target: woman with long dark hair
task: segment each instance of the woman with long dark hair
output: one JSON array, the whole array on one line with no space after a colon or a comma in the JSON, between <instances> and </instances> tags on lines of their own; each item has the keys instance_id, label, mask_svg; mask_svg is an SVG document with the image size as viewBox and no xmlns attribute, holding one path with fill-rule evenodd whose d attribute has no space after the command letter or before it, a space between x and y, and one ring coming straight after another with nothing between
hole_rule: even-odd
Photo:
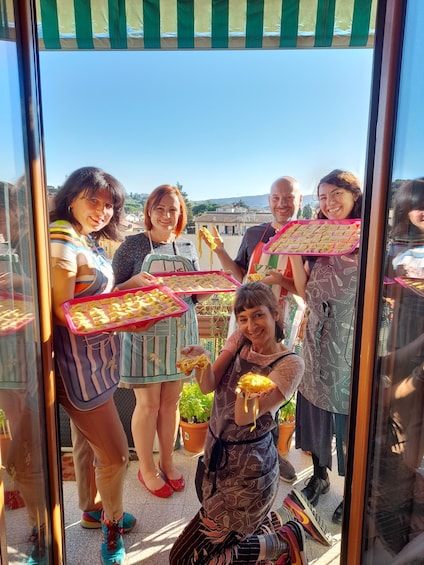
<instances>
[{"instance_id":1,"label":"woman with long dark hair","mask_svg":"<svg viewBox=\"0 0 424 565\"><path fill-rule=\"evenodd\" d=\"M88 336L73 334L68 328L62 306L65 301L78 297L93 296L110 292L116 288L112 265L99 243L101 237L113 240L119 239L118 229L125 198L125 191L119 180L97 167L83 167L71 173L55 197L55 206L52 212L50 230L53 288L54 342L58 399L71 419L74 461L80 506L83 512L81 523L84 528L102 528L101 560L104 565L118 565L124 562L125 554L122 533L130 531L136 523L135 517L123 511L123 489L129 458L127 438L113 399L119 380L120 345L118 333L106 332ZM144 285L144 277L138 275L119 288L123 289ZM97 490L101 500L96 499Z\"/></svg>"},{"instance_id":2,"label":"woman with long dark hair","mask_svg":"<svg viewBox=\"0 0 424 565\"><path fill-rule=\"evenodd\" d=\"M347 255L309 257L304 263L301 256L290 255L296 288L299 295L307 301L308 318L303 347L303 355L305 362L305 372L297 394L296 423L295 439L297 448L311 452L313 463L313 474L302 493L313 506L317 505L320 495L329 492L330 484L327 469L332 469L332 440L335 432L336 438L338 473L344 477L348 413L349 409L354 320L358 267L359 254L357 250ZM362 196L360 182L351 172L335 169L319 181L317 190L319 204L318 219L340 220L361 218ZM333 513L333 521L341 524L343 507L342 501ZM287 506L293 504L288 495Z\"/></svg>"}]
</instances>

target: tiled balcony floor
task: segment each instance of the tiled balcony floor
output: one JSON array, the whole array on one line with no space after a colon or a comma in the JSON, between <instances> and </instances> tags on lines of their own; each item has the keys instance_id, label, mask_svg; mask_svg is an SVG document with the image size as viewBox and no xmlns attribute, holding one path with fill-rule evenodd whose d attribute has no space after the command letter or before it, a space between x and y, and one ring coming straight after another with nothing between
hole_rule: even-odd
<instances>
[{"instance_id":1,"label":"tiled balcony floor","mask_svg":"<svg viewBox=\"0 0 424 565\"><path fill-rule=\"evenodd\" d=\"M135 515L139 521L131 533L125 536L125 545L127 554L126 565L142 564L147 565L168 565L168 555L174 541L189 520L199 508L194 486L194 478L198 456L181 448L175 452L176 462L183 472L187 483L186 489L168 499L160 499L148 493L137 479L138 464L137 460L132 460L128 470L124 495L125 510ZM84 530L80 524L81 513L78 507L76 485L75 481L63 481L65 536L67 565L96 565L100 563L99 553L101 540L100 530ZM331 488L328 494L321 496L317 509L335 539L332 547L326 547L307 537L307 555L310 565L335 565L339 563L341 528L331 522L332 513L342 499L344 480L337 475L335 456L333 462L333 470L330 474ZM28 541L27 513L25 508L6 511L8 552L8 565L26 564L31 545ZM294 485L299 489L303 488L305 481L312 473L311 459L307 454L292 448L288 457L297 470L298 478ZM392 558L377 541L372 548L373 553L364 559L363 564L384 565L392 562ZM280 505L292 486L280 480L275 507Z\"/></svg>"},{"instance_id":2,"label":"tiled balcony floor","mask_svg":"<svg viewBox=\"0 0 424 565\"><path fill-rule=\"evenodd\" d=\"M183 470L187 485L186 489L168 499L160 499L149 494L139 482L137 478L138 465L136 460L131 462L128 472L124 494L125 510L137 516L138 523L133 531L124 537L127 556L127 564L163 565L168 564L169 551L174 541L186 524L192 517L199 507L194 487L194 478L198 456L190 453L181 448L174 455L178 466ZM69 565L98 564L99 560L100 534L98 530L91 531L82 529L79 522L81 514L77 506L76 483L67 481L63 483L65 516L67 561ZM341 528L331 522L332 513L342 498L343 488L343 480L334 471L331 475L331 489L329 493L321 497L318 509L334 537L335 543L330 549L310 539L307 540L307 554L310 563L324 565L339 562L339 547ZM311 458L293 447L288 457L297 469L298 481L293 485L303 489L304 480L311 474ZM278 506L292 487L280 480L279 491L274 505Z\"/></svg>"}]
</instances>

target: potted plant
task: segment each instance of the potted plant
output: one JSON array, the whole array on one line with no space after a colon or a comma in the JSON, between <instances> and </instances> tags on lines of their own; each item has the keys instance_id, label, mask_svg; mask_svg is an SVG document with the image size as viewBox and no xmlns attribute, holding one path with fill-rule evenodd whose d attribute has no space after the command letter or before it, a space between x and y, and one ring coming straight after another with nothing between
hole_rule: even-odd
<instances>
[{"instance_id":1,"label":"potted plant","mask_svg":"<svg viewBox=\"0 0 424 565\"><path fill-rule=\"evenodd\" d=\"M186 450L194 453L198 453L203 450L208 424L210 418L214 394L212 392L205 395L201 391L197 381L184 383L179 405L180 413L180 424L184 446Z\"/></svg>"},{"instance_id":2,"label":"potted plant","mask_svg":"<svg viewBox=\"0 0 424 565\"><path fill-rule=\"evenodd\" d=\"M9 420L7 419L3 409L0 409L0 438L3 439L11 439L10 429L9 424Z\"/></svg>"},{"instance_id":3,"label":"potted plant","mask_svg":"<svg viewBox=\"0 0 424 565\"><path fill-rule=\"evenodd\" d=\"M229 322L232 310L234 299L234 292L228 292L226 293L219 293L211 295L207 300L203 301L196 306L199 331L199 337L202 338L226 339L228 332Z\"/></svg>"},{"instance_id":4,"label":"potted plant","mask_svg":"<svg viewBox=\"0 0 424 565\"><path fill-rule=\"evenodd\" d=\"M290 399L283 404L279 412L279 437L277 447L278 450L281 455L285 455L289 452L295 428L296 399L294 394Z\"/></svg>"}]
</instances>

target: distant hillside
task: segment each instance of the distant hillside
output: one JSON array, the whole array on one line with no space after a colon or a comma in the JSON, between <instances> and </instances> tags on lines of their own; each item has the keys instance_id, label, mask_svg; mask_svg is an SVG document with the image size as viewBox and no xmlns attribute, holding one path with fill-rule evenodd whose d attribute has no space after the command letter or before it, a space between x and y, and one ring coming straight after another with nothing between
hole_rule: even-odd
<instances>
[{"instance_id":1,"label":"distant hillside","mask_svg":"<svg viewBox=\"0 0 424 565\"><path fill-rule=\"evenodd\" d=\"M222 206L229 205L236 202L238 203L240 200L245 203L248 207L255 208L268 208L268 194L264 194L262 195L234 197L213 199L213 198L205 200L199 201L194 201L193 204L201 204L206 202L210 202L218 204ZM314 203L314 199L313 195L303 195L302 207L303 206Z\"/></svg>"}]
</instances>

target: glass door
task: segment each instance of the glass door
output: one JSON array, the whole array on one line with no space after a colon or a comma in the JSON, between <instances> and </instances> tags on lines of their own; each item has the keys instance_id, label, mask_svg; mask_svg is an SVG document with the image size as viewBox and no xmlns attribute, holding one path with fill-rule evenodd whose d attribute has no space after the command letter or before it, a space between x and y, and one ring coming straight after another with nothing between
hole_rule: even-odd
<instances>
[{"instance_id":1,"label":"glass door","mask_svg":"<svg viewBox=\"0 0 424 565\"><path fill-rule=\"evenodd\" d=\"M40 141L37 126L40 122L36 102L34 72L26 62L31 58L31 51L23 35L26 25L3 5L1 9L0 40L0 148L0 462L0 561L2 565L24 563L60 563L52 558L52 509L48 468L53 458L48 458L46 449L48 432L44 394L50 385L44 376L48 370L48 357L46 353L46 340L43 334L40 311L39 267L36 250L38 235L37 214L34 210L34 190L42 185L35 172L40 163ZM13 33L17 36L10 37L10 27L3 27L4 22L14 21ZM41 202L47 198L38 190L38 198Z\"/></svg>"},{"instance_id":2,"label":"glass door","mask_svg":"<svg viewBox=\"0 0 424 565\"><path fill-rule=\"evenodd\" d=\"M399 82L398 91L394 82L391 86L393 92L398 92L393 131L391 174L388 179L385 236L381 243L383 251L378 323L375 344L375 369L372 377L373 385L363 531L363 555L361 563L372 565L424 563L424 301L424 165L422 157L424 149L424 75L421 68L424 55L422 32L424 24L424 3L420 0L409 0L405 4L405 22L402 33Z\"/></svg>"}]
</instances>

